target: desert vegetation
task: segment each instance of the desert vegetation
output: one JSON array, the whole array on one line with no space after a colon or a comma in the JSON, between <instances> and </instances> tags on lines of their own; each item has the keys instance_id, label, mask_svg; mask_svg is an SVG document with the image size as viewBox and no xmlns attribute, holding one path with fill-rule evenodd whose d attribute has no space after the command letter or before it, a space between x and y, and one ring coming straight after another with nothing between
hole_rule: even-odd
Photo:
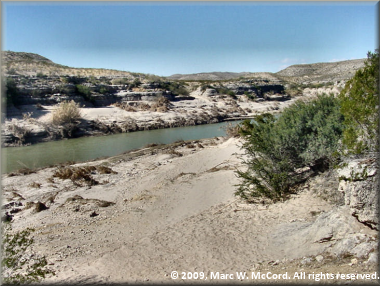
<instances>
[{"instance_id":1,"label":"desert vegetation","mask_svg":"<svg viewBox=\"0 0 380 286\"><path fill-rule=\"evenodd\" d=\"M75 101L71 101L69 102L65 101L60 103L56 110L53 112L52 117L52 123L55 125L61 125L74 123L81 118L80 110L79 108L79 104L74 102Z\"/></svg>"},{"instance_id":2,"label":"desert vegetation","mask_svg":"<svg viewBox=\"0 0 380 286\"><path fill-rule=\"evenodd\" d=\"M375 53L369 52L365 63L365 67L357 71L354 77L348 81L345 87L339 95L341 107L341 111L345 119L345 128L343 136L343 142L348 153L354 153L358 154L369 151L374 152L378 151L379 145L379 138L378 134L379 126L379 49Z\"/></svg>"},{"instance_id":3,"label":"desert vegetation","mask_svg":"<svg viewBox=\"0 0 380 286\"><path fill-rule=\"evenodd\" d=\"M93 178L92 174L96 173L103 174L115 174L117 173L107 166L99 165L100 166L95 166L73 167L69 166L63 167L58 167L50 179L58 178L63 180L70 179L74 184L79 186L82 185L86 185L90 186L100 184L97 180Z\"/></svg>"},{"instance_id":4,"label":"desert vegetation","mask_svg":"<svg viewBox=\"0 0 380 286\"><path fill-rule=\"evenodd\" d=\"M238 172L238 176L243 180L236 194L244 198L266 197L273 200L277 200L285 197L292 192L292 187L305 180L311 170L316 171L326 169L332 163L342 131L343 116L339 113L338 99L325 95L310 101L299 101L288 108L277 118L271 114L258 115L252 123L247 119L241 126L241 133L245 140L244 147L249 159L245 163L247 170Z\"/></svg>"},{"instance_id":5,"label":"desert vegetation","mask_svg":"<svg viewBox=\"0 0 380 286\"><path fill-rule=\"evenodd\" d=\"M14 284L18 285L23 284L34 283L44 278L48 275L55 274L48 266L48 263L45 257L34 252L33 247L34 240L32 234L35 230L30 228L20 231L13 231L10 223L3 223L2 255L2 282L5 284Z\"/></svg>"},{"instance_id":6,"label":"desert vegetation","mask_svg":"<svg viewBox=\"0 0 380 286\"><path fill-rule=\"evenodd\" d=\"M213 73L179 79L134 73L89 69L75 69L54 65L50 61L26 55L30 73L22 70L25 66L15 62L8 65L8 77L2 83L7 89L5 101L12 111L26 106L30 108L9 123L7 137L26 145L33 136L50 136L57 139L70 137L74 128L80 136L202 124L243 116L247 118L259 113L253 121L247 120L240 125L229 124L226 129L227 137L242 137L246 160L242 167L239 160L226 156L226 145L231 154L237 154L239 138L187 142L179 141L169 146L148 145L145 149L111 158L109 162L76 164L72 163L50 167L50 172L25 168L4 176L7 184L4 196L10 199L2 220L13 222L16 229L28 226L25 221L36 223L35 243L32 229L17 231L8 228L3 231L3 272L6 283L20 283L35 282L51 273L47 267L51 266L62 271L61 264L80 269L82 257L94 264L94 252L108 253L105 247L117 245L116 239L125 244L130 225L126 225L125 232L111 223L136 219L137 231L145 231L153 228L141 228L144 212L149 214L148 202L159 196L166 198L156 202L173 202L179 210L200 205L197 196L194 204L189 204L188 196L195 188L207 194L215 186L219 193L210 193L209 198L217 198L219 205L220 190L230 196L234 191L235 169L240 180L236 194L250 202L284 200L297 191L304 196L302 206L314 198L301 192L305 181L313 178L320 180L310 190L318 189L332 202L338 179L357 184L373 175L373 169L364 168L358 173L328 178L321 173L348 163L342 159L352 153L356 156L376 151L378 147L378 51L369 54L365 65L346 86L339 97L328 94L305 96L303 90L336 86L337 77L329 75L318 81L305 70L292 78L292 68L281 74L232 74ZM220 245L224 259L226 249L233 250L230 258L240 260L248 257L246 265L251 265L251 257L236 255L234 246L251 244L248 248L254 248L269 237L265 231L278 224L278 217L286 215L285 224L292 220L293 227L299 225L292 217L295 213L300 220L311 215L314 219L324 212L319 205L311 210L307 206L290 212L283 209L280 216L274 205L246 204L237 198L233 203L210 211L210 220L201 219L195 229L203 222L205 231L211 224L212 230L207 236L219 241L222 230L231 222L236 222L237 228L230 245ZM189 230L189 239L177 245L197 244L194 250L205 241L194 239L194 234L184 223L182 231L168 236L172 238ZM145 241L134 237L130 242L134 249L141 247L142 255L135 251L134 256L151 258L146 252ZM119 194L117 203L88 198L88 196L111 196L115 189ZM106 258L102 267L120 265L125 271L130 255L115 263ZM74 190L85 197L75 195L59 202L57 194ZM82 103L99 114L94 116L78 112ZM319 238L319 246L328 241L339 241L339 235ZM167 255L167 247L160 253L155 240L145 240L155 245L152 254ZM64 227L48 223L50 217L61 217ZM58 257L56 249L49 249L51 238L62 248ZM46 215L42 231L34 214ZM257 222L253 216L265 213L270 208L273 212ZM49 258L49 262L33 251L34 244ZM166 217L174 207L164 205L161 218ZM279 97L289 95L293 100L284 103ZM258 238L265 233L263 240L251 240L255 230ZM376 228L377 223L366 218L366 224ZM74 269L66 268L68 275L75 277ZM241 236L242 229L249 229L247 237ZM290 241L280 234L281 244ZM94 230L100 231L96 235L84 236ZM176 196L182 192L183 206ZM335 201L345 201L343 193ZM91 230L93 221L100 222ZM38 125L39 115L45 119ZM36 69L31 71L31 64L36 64ZM177 261L168 256L167 262ZM299 100L290 107L296 96ZM244 238L236 244L236 237ZM132 265L135 272L142 270ZM178 213L173 212L173 217L178 218ZM147 216L146 223L153 221ZM106 108L114 113L105 113ZM174 248L172 241L166 240ZM220 223L214 226L210 222Z\"/></svg>"},{"instance_id":7,"label":"desert vegetation","mask_svg":"<svg viewBox=\"0 0 380 286\"><path fill-rule=\"evenodd\" d=\"M245 141L243 147L248 158L244 163L246 169L238 171L237 175L242 180L235 194L247 200L252 200L265 198L274 201L285 198L296 190L297 185L316 173L335 166L343 155L349 153L362 154L366 152L374 152L378 150L378 128L379 84L378 80L379 60L379 54L378 50L374 53L368 53L368 58L363 69L357 71L353 79L348 82L338 98L331 95L323 95L311 100L300 100L283 111L280 116L276 117L271 114L262 114L255 117L254 121L246 120L240 125L240 133Z\"/></svg>"}]
</instances>

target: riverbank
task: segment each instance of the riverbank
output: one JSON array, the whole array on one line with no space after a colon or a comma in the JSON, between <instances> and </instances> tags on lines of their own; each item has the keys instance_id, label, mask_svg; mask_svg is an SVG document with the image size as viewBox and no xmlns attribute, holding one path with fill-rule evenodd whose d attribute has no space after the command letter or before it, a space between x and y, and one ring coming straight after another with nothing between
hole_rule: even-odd
<instances>
[{"instance_id":1,"label":"riverbank","mask_svg":"<svg viewBox=\"0 0 380 286\"><path fill-rule=\"evenodd\" d=\"M52 114L58 105L24 105L9 110L8 116L2 123L2 147L15 147L69 138L77 138L85 136L95 136L138 131L198 125L249 118L264 112L279 112L285 107L292 103L297 98L281 101L268 101L256 102L243 97L239 100L234 100L230 98L214 98L198 90L191 93L191 100L172 101L163 112L159 107L156 111L146 110L149 102L129 102L125 105L112 105L105 107L84 107L80 108L82 118L75 124L68 126L53 126L52 121Z\"/></svg>"},{"instance_id":2,"label":"riverbank","mask_svg":"<svg viewBox=\"0 0 380 286\"><path fill-rule=\"evenodd\" d=\"M85 163L41 169L34 173L23 175L2 175L3 203L7 206L6 210L13 215L13 226L16 231L29 227L36 229L34 251L47 257L49 265L57 274L46 279L46 283L105 283L118 282L141 283L199 282L246 283L258 282L283 283L284 280L238 280L235 272L290 273L298 272L313 273L374 273L376 269L373 257L377 232L358 222L348 211L346 206L332 203L322 199L321 193L337 187L335 177L324 174L310 181L288 200L271 205L247 204L234 196L238 181L235 175L235 169L242 168L241 161L242 152L239 139L215 138L149 147L117 156ZM182 272L203 272L208 280L181 280ZM211 272L234 274L236 279L216 279L211 282ZM348 250L363 249L362 253L348 256ZM180 278L172 280L171 271L179 271ZM314 282L294 278L285 282ZM331 279L322 282L346 282L341 279Z\"/></svg>"}]
</instances>

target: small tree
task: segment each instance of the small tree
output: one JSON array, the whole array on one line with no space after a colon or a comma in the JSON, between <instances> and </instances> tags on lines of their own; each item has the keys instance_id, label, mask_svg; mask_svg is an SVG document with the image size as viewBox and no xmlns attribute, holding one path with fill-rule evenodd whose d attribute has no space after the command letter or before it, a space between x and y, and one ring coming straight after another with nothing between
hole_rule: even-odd
<instances>
[{"instance_id":1,"label":"small tree","mask_svg":"<svg viewBox=\"0 0 380 286\"><path fill-rule=\"evenodd\" d=\"M74 123L81 118L80 110L79 108L79 104L74 102L73 100L69 102L65 101L61 102L58 107L53 113L53 116L52 121L54 125L61 125Z\"/></svg>"},{"instance_id":2,"label":"small tree","mask_svg":"<svg viewBox=\"0 0 380 286\"><path fill-rule=\"evenodd\" d=\"M339 96L341 107L341 111L345 118L346 131L344 131L343 142L349 153L358 153L378 151L379 143L379 135L378 131L379 127L379 50L376 50L375 53L368 53L364 68L358 70L353 78L349 80Z\"/></svg>"}]
</instances>

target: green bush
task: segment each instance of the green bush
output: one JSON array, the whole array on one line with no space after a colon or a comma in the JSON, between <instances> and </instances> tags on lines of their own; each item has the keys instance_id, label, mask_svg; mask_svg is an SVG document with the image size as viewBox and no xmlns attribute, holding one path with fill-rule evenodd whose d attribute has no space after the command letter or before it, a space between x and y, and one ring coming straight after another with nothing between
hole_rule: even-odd
<instances>
[{"instance_id":1,"label":"green bush","mask_svg":"<svg viewBox=\"0 0 380 286\"><path fill-rule=\"evenodd\" d=\"M220 88L216 88L217 93L221 94L225 94L230 96L234 98L235 99L237 99L235 92L231 90L224 87L218 87Z\"/></svg>"},{"instance_id":2,"label":"green bush","mask_svg":"<svg viewBox=\"0 0 380 286\"><path fill-rule=\"evenodd\" d=\"M348 152L357 154L369 151L378 151L379 143L379 132L378 134L379 125L379 49L373 53L369 52L365 63L365 67L357 71L354 77L346 83L345 87L342 91L339 96L341 107L341 111L345 118L346 131L344 131L343 142Z\"/></svg>"},{"instance_id":3,"label":"green bush","mask_svg":"<svg viewBox=\"0 0 380 286\"><path fill-rule=\"evenodd\" d=\"M89 87L86 87L88 86L78 84L77 86L76 84L76 91L79 95L83 96L84 99L93 103L94 101L93 97L92 96L91 97L92 93Z\"/></svg>"},{"instance_id":4,"label":"green bush","mask_svg":"<svg viewBox=\"0 0 380 286\"><path fill-rule=\"evenodd\" d=\"M86 98L90 97L91 96L91 92L90 88L84 85L76 85L76 89L77 93L85 97Z\"/></svg>"},{"instance_id":5,"label":"green bush","mask_svg":"<svg viewBox=\"0 0 380 286\"><path fill-rule=\"evenodd\" d=\"M116 79L112 79L111 83L114 85L124 85L128 84L129 81L128 78L114 78Z\"/></svg>"},{"instance_id":6,"label":"green bush","mask_svg":"<svg viewBox=\"0 0 380 286\"><path fill-rule=\"evenodd\" d=\"M17 87L17 84L13 78L6 78L5 87L6 91L6 95L5 100L6 98L6 104L8 105L12 104L17 105L20 103L19 95L19 91Z\"/></svg>"},{"instance_id":7,"label":"green bush","mask_svg":"<svg viewBox=\"0 0 380 286\"><path fill-rule=\"evenodd\" d=\"M274 200L278 200L285 197L293 191L293 187L304 180L312 173L328 168L337 153L339 143L343 130L343 117L340 112L338 100L332 96L323 95L309 102L303 101L298 101L284 110L278 118L271 114L265 114L256 116L253 122L246 120L241 125L240 132L244 139L243 147L247 156L244 162L246 170L237 172L238 177L242 180L235 194L246 199L264 197Z\"/></svg>"},{"instance_id":8,"label":"green bush","mask_svg":"<svg viewBox=\"0 0 380 286\"><path fill-rule=\"evenodd\" d=\"M142 83L139 78L135 78L133 82L129 85L129 89L135 88L139 87Z\"/></svg>"},{"instance_id":9,"label":"green bush","mask_svg":"<svg viewBox=\"0 0 380 286\"><path fill-rule=\"evenodd\" d=\"M84 78L82 78L78 76L66 76L64 82L75 84L75 85L80 84L84 82L85 82L86 79ZM63 76L62 78L61 76L61 82L62 80Z\"/></svg>"},{"instance_id":10,"label":"green bush","mask_svg":"<svg viewBox=\"0 0 380 286\"><path fill-rule=\"evenodd\" d=\"M189 91L186 89L184 84L183 83L175 82L168 82L160 81L159 84L160 88L165 90L169 90L172 94L176 96L180 95L185 96L189 96Z\"/></svg>"},{"instance_id":11,"label":"green bush","mask_svg":"<svg viewBox=\"0 0 380 286\"><path fill-rule=\"evenodd\" d=\"M103 86L101 86L99 90L99 93L103 94L107 94L108 92L108 91L107 87Z\"/></svg>"}]
</instances>

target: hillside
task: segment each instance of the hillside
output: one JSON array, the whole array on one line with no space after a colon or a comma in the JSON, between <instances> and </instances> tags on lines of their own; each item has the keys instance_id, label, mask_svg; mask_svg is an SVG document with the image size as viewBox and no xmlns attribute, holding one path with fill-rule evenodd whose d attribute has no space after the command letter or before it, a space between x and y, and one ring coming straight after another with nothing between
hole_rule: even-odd
<instances>
[{"instance_id":1,"label":"hillside","mask_svg":"<svg viewBox=\"0 0 380 286\"><path fill-rule=\"evenodd\" d=\"M321 81L346 80L352 77L358 69L363 68L365 59L357 59L355 60L349 60L336 62L326 63L303 64L297 65L293 65L286 68L276 73L277 76L288 79L292 78L301 81L306 81L310 80Z\"/></svg>"},{"instance_id":2,"label":"hillside","mask_svg":"<svg viewBox=\"0 0 380 286\"><path fill-rule=\"evenodd\" d=\"M7 51L2 51L2 70L3 74L8 75L35 76L38 74L48 76L74 76L87 77L91 76L100 77L122 77L131 78L133 77L130 72L106 69L86 68L73 68L55 63L48 59L37 54L31 53Z\"/></svg>"},{"instance_id":3,"label":"hillside","mask_svg":"<svg viewBox=\"0 0 380 286\"><path fill-rule=\"evenodd\" d=\"M350 78L355 74L356 70L364 66L364 59L357 59L355 60L351 60L328 63L320 63L296 65L290 66L276 73L264 72L243 72L239 73L227 72L216 72L188 74L175 74L166 78L176 80L188 80L195 81L208 80L212 81L229 80L245 78L257 78L266 79L272 81L287 80L300 83L302 82L321 81L327 81L346 80Z\"/></svg>"},{"instance_id":4,"label":"hillside","mask_svg":"<svg viewBox=\"0 0 380 286\"><path fill-rule=\"evenodd\" d=\"M276 73L264 72L242 72L238 73L232 72L209 72L190 74L174 74L165 78L169 80L194 81L218 81L248 79L256 79L269 81L273 82L286 81L301 83L322 82L342 80L347 80L353 76L356 70L364 66L364 59L351 60L328 63L321 63L294 65L288 67ZM58 64L40 55L31 53L7 51L2 51L2 68L3 74L8 75L35 76L38 74L48 76L73 76L88 77L92 76L99 77L110 77L108 78L122 77L132 79L137 76L137 73L107 69L83 68L74 68ZM138 74L143 77L149 76L148 75Z\"/></svg>"},{"instance_id":5,"label":"hillside","mask_svg":"<svg viewBox=\"0 0 380 286\"><path fill-rule=\"evenodd\" d=\"M209 80L213 81L218 80L227 80L236 79L240 77L244 77L251 74L252 73L246 72L237 73L231 72L204 72L206 73L185 74L175 74L167 77L168 79L177 80Z\"/></svg>"}]
</instances>

